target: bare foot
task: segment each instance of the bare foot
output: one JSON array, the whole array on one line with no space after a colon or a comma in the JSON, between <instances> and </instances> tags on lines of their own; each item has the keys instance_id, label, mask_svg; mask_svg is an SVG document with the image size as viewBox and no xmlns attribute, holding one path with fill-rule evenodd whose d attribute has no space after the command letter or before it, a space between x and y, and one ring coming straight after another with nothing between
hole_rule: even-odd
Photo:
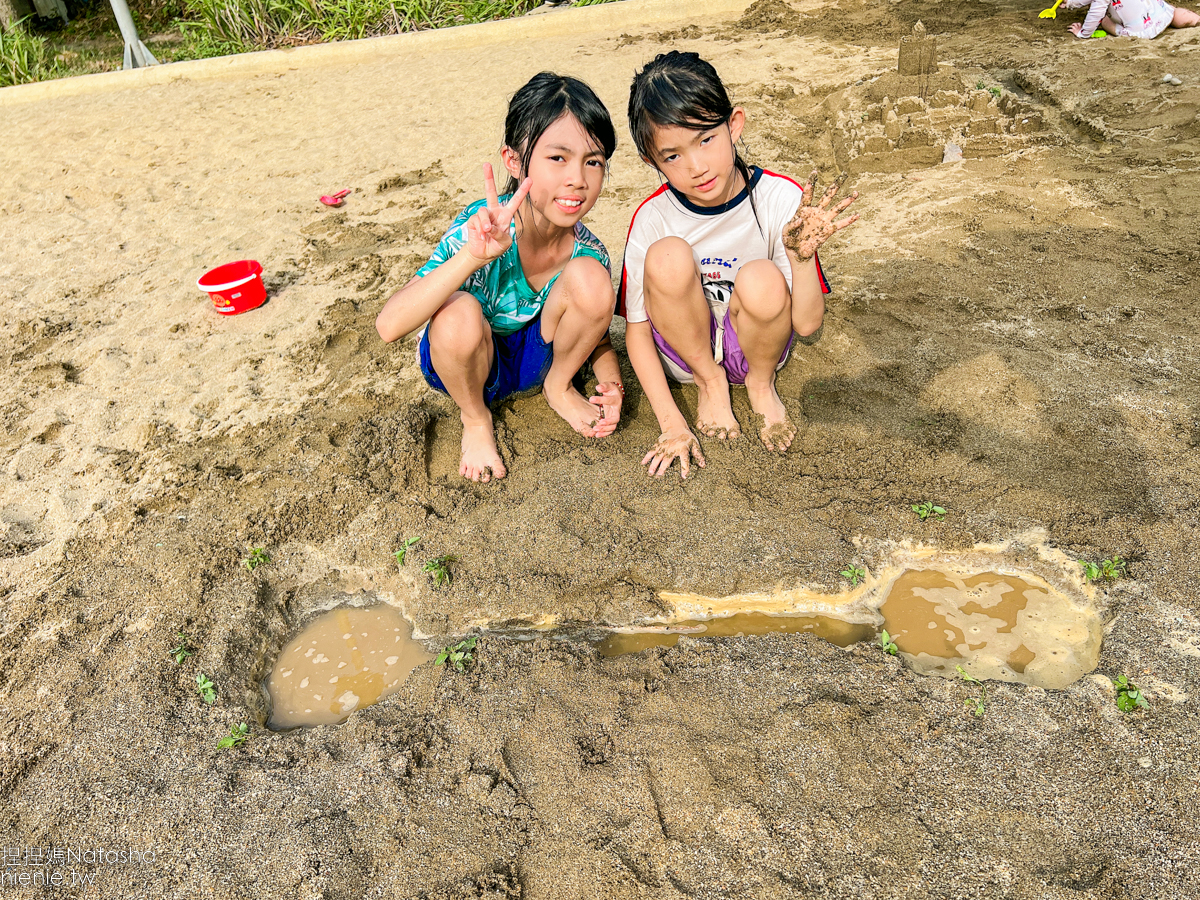
<instances>
[{"instance_id":1,"label":"bare foot","mask_svg":"<svg viewBox=\"0 0 1200 900\"><path fill-rule=\"evenodd\" d=\"M493 424L489 416L487 423L469 424L464 422L460 468L460 475L473 481L487 483L492 477L503 478L506 474L506 468L499 454L494 435Z\"/></svg>"},{"instance_id":2,"label":"bare foot","mask_svg":"<svg viewBox=\"0 0 1200 900\"><path fill-rule=\"evenodd\" d=\"M785 452L790 445L796 432L795 427L790 421L775 388L774 372L766 384L755 383L748 377L746 384L748 395L752 409L764 419L760 434L763 443L769 451Z\"/></svg>"},{"instance_id":3,"label":"bare foot","mask_svg":"<svg viewBox=\"0 0 1200 900\"><path fill-rule=\"evenodd\" d=\"M728 381L723 369L719 368L717 377L708 381L703 381L697 376L695 380L699 394L696 427L704 435L721 439L734 439L740 436L740 428L732 410Z\"/></svg>"},{"instance_id":4,"label":"bare foot","mask_svg":"<svg viewBox=\"0 0 1200 900\"><path fill-rule=\"evenodd\" d=\"M597 425L601 414L597 407L582 396L574 387L569 385L565 391L550 390L543 385L543 394L548 405L578 433L586 437L595 437Z\"/></svg>"}]
</instances>

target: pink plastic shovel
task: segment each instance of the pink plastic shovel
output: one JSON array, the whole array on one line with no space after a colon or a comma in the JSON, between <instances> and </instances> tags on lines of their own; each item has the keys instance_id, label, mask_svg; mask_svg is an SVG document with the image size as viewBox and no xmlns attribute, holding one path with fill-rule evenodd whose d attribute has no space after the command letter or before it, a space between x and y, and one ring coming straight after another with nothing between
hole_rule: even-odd
<instances>
[{"instance_id":1,"label":"pink plastic shovel","mask_svg":"<svg viewBox=\"0 0 1200 900\"><path fill-rule=\"evenodd\" d=\"M332 195L324 195L319 198L321 203L331 207L339 207L344 203L344 198L351 193L351 189L344 189Z\"/></svg>"}]
</instances>

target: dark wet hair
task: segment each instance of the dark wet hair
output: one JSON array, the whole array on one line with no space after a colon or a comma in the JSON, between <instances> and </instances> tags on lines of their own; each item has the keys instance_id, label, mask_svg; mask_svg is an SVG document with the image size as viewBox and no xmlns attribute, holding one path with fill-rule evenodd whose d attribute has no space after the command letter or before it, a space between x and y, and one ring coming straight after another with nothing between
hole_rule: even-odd
<instances>
[{"instance_id":1,"label":"dark wet hair","mask_svg":"<svg viewBox=\"0 0 1200 900\"><path fill-rule=\"evenodd\" d=\"M612 157L617 145L617 138L608 110L589 86L579 79L542 71L519 89L510 101L505 123L504 144L519 155L522 172L527 174L536 143L548 128L566 114L572 115L602 150L606 161ZM511 194L519 185L519 180L510 176L504 191Z\"/></svg>"},{"instance_id":2,"label":"dark wet hair","mask_svg":"<svg viewBox=\"0 0 1200 900\"><path fill-rule=\"evenodd\" d=\"M727 92L714 67L694 52L671 51L657 56L635 75L631 86L628 110L628 119L633 140L639 155L654 164L654 130L662 126L677 126L697 131L704 131L729 122L734 109ZM748 189L751 182L751 171L734 146L734 165L743 177ZM752 191L750 195L752 209L756 210Z\"/></svg>"}]
</instances>

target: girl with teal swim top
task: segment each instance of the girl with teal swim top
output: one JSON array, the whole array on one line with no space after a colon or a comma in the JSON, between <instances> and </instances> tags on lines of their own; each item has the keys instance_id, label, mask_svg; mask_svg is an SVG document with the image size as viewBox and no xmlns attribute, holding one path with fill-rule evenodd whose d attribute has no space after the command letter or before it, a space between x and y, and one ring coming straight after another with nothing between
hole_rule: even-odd
<instances>
[{"instance_id":1,"label":"girl with teal swim top","mask_svg":"<svg viewBox=\"0 0 1200 900\"><path fill-rule=\"evenodd\" d=\"M507 473L496 444L490 406L516 394L541 388L548 405L580 434L598 439L612 434L619 421L624 392L617 357L607 335L616 302L605 246L580 222L597 201L617 139L608 112L593 91L580 80L543 71L521 88L510 101L501 158L509 176L505 195L498 195L491 165L484 164L485 197L460 213L417 275L387 301L375 322L380 336L389 343L420 329L418 358L427 383L450 396L459 406L463 428L460 475L484 483ZM585 398L572 385L573 376L589 360L597 377L596 396Z\"/></svg>"}]
</instances>

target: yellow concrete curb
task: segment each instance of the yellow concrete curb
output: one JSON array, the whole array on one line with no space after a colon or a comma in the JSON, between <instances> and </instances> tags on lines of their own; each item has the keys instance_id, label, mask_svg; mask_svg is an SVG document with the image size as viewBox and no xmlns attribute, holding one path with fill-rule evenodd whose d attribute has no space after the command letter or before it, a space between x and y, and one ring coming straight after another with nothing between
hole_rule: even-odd
<instances>
[{"instance_id":1,"label":"yellow concrete curb","mask_svg":"<svg viewBox=\"0 0 1200 900\"><path fill-rule=\"evenodd\" d=\"M599 31L613 31L672 23L703 23L733 13L741 13L753 0L623 0L609 4L569 9L485 23L357 40L243 54L60 79L0 89L0 107L49 99L115 91L187 80L208 80L267 73L278 73L304 66L342 65L432 50L452 51L514 41L559 37L575 37Z\"/></svg>"}]
</instances>

